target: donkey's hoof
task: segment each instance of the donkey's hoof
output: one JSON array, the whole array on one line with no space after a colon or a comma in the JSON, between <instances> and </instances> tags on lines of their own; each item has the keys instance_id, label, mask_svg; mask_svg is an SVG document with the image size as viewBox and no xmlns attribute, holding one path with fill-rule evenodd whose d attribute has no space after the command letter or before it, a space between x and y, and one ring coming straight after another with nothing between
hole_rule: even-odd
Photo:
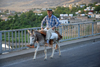
<instances>
[{"instance_id":1,"label":"donkey's hoof","mask_svg":"<svg viewBox=\"0 0 100 67\"><path fill-rule=\"evenodd\" d=\"M44 59L45 62L47 59Z\"/></svg>"},{"instance_id":2,"label":"donkey's hoof","mask_svg":"<svg viewBox=\"0 0 100 67\"><path fill-rule=\"evenodd\" d=\"M53 59L53 57L50 57L50 59Z\"/></svg>"},{"instance_id":3,"label":"donkey's hoof","mask_svg":"<svg viewBox=\"0 0 100 67\"><path fill-rule=\"evenodd\" d=\"M61 55L58 56L61 57Z\"/></svg>"},{"instance_id":4,"label":"donkey's hoof","mask_svg":"<svg viewBox=\"0 0 100 67\"><path fill-rule=\"evenodd\" d=\"M33 58L33 60L37 60L35 59Z\"/></svg>"},{"instance_id":5,"label":"donkey's hoof","mask_svg":"<svg viewBox=\"0 0 100 67\"><path fill-rule=\"evenodd\" d=\"M58 52L57 48L55 51L56 52Z\"/></svg>"}]
</instances>

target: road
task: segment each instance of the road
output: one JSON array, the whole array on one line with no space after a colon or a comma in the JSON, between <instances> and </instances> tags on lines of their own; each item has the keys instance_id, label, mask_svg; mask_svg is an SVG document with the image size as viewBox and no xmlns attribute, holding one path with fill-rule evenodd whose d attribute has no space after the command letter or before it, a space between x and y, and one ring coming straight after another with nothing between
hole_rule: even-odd
<instances>
[{"instance_id":1,"label":"road","mask_svg":"<svg viewBox=\"0 0 100 67\"><path fill-rule=\"evenodd\" d=\"M6 64L1 67L100 67L100 41L96 42L94 42L86 44L79 45L77 46L61 49L62 56L60 57L57 55L60 53L56 52L55 53L54 58L52 59L49 58L51 54L52 53L48 53L48 58L45 62L44 59L44 55L39 56L38 55L36 60L31 59L33 58L32 57L27 59L22 60L15 62L14 62L10 64Z\"/></svg>"}]
</instances>

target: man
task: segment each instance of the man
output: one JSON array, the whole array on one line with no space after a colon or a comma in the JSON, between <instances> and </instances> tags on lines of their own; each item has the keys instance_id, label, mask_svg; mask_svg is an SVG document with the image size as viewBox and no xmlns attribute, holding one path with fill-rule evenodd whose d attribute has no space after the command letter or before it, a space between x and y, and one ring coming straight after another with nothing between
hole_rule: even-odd
<instances>
[{"instance_id":1,"label":"man","mask_svg":"<svg viewBox=\"0 0 100 67\"><path fill-rule=\"evenodd\" d=\"M47 42L48 43L44 44L48 46L49 45L49 41L52 33L54 33L54 29L59 26L60 23L56 16L55 17L52 13L52 9L48 9L47 12L47 16L45 16L41 23L41 30L46 30L47 31L46 34L46 38ZM47 28L43 29L43 24L45 24L46 22L46 27Z\"/></svg>"}]
</instances>

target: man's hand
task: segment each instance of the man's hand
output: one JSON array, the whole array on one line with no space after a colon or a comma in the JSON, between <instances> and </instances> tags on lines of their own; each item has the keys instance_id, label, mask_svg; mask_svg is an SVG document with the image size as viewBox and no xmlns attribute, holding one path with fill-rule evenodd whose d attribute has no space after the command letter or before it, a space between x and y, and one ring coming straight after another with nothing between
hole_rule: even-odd
<instances>
[{"instance_id":1,"label":"man's hand","mask_svg":"<svg viewBox=\"0 0 100 67\"><path fill-rule=\"evenodd\" d=\"M56 29L54 28L56 27L52 27L52 30Z\"/></svg>"},{"instance_id":2,"label":"man's hand","mask_svg":"<svg viewBox=\"0 0 100 67\"><path fill-rule=\"evenodd\" d=\"M44 30L42 27L41 30Z\"/></svg>"}]
</instances>

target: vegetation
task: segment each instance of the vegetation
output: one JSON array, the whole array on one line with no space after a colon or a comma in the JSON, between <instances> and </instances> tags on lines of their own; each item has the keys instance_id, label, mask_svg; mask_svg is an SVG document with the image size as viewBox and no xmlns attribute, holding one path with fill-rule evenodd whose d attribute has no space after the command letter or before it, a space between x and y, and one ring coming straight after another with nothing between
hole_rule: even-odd
<instances>
[{"instance_id":1,"label":"vegetation","mask_svg":"<svg viewBox=\"0 0 100 67\"><path fill-rule=\"evenodd\" d=\"M30 12L22 13L19 17L17 14L13 16L9 16L8 18L10 19L7 21L1 21L1 18L0 21L0 30L4 30L15 29L27 28L36 27L40 27L40 24L42 20L46 14L44 11L42 16L34 15L36 14L32 12L34 11L28 11Z\"/></svg>"},{"instance_id":2,"label":"vegetation","mask_svg":"<svg viewBox=\"0 0 100 67\"><path fill-rule=\"evenodd\" d=\"M72 7L71 11L69 8L70 7L57 7L54 12L55 14L55 16L56 14L58 18L59 16L57 15L64 14L74 14L75 16L75 12L79 11L77 10L82 10L81 14L82 13L84 13L84 9L85 7L82 8L78 7L79 8L75 7Z\"/></svg>"},{"instance_id":3,"label":"vegetation","mask_svg":"<svg viewBox=\"0 0 100 67\"><path fill-rule=\"evenodd\" d=\"M99 14L100 13L100 5L95 7L95 12L96 10Z\"/></svg>"},{"instance_id":4,"label":"vegetation","mask_svg":"<svg viewBox=\"0 0 100 67\"><path fill-rule=\"evenodd\" d=\"M29 12L23 13L19 16L18 17L18 13L14 13L17 15L7 17L10 19L7 21L2 21L2 19L0 19L0 30L6 30L15 29L30 28L34 27L38 27L42 26L40 25L42 20L47 14L47 12L45 11L41 13L44 15L40 16L39 16L32 12L34 11L30 10ZM74 7L70 10L68 7L60 7L60 6L56 8L53 8L54 10L53 14L57 17L59 18L60 14L74 14L75 16L75 12L78 12L76 11L81 10L81 13L84 13L84 9L88 6L85 5L83 8L79 7L80 6ZM99 14L100 12L100 6L96 6L94 5L98 2L94 2L92 5L91 3L87 5L90 6L95 7L94 13L96 10ZM6 13L8 11L7 9Z\"/></svg>"}]
</instances>

